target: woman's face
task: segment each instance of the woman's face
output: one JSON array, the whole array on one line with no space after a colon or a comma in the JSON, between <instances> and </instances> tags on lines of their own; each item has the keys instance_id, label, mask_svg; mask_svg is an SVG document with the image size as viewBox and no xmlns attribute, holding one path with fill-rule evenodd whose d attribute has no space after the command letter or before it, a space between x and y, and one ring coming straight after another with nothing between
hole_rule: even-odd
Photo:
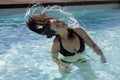
<instances>
[{"instance_id":1,"label":"woman's face","mask_svg":"<svg viewBox=\"0 0 120 80\"><path fill-rule=\"evenodd\" d=\"M51 29L55 31L62 30L66 29L67 27L67 26L64 22L57 19L50 19L51 26L50 24Z\"/></svg>"}]
</instances>

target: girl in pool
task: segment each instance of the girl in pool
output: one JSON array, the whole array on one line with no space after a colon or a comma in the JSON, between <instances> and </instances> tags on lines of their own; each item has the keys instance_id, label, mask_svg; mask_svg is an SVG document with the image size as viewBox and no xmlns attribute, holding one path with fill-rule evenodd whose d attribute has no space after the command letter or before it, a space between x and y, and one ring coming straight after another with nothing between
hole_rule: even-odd
<instances>
[{"instance_id":1,"label":"girl in pool","mask_svg":"<svg viewBox=\"0 0 120 80\"><path fill-rule=\"evenodd\" d=\"M69 72L69 70L67 66L63 64L65 63L70 64L68 63L82 62L80 63L85 62L86 62L86 61L82 55L85 51L84 52L85 48L85 43L94 51L100 56L101 60L102 63L106 63L106 60L101 49L97 46L94 42L87 34L82 28L78 27L73 28L69 28L67 24L65 22L58 20L60 19L54 18L48 16L47 17L45 13L37 15L30 17L29 16L29 20L26 23L28 28L33 31L37 33L42 35L46 35L48 39L49 38L52 38L50 37L55 36L54 40L52 41L50 51L51 49L51 55L54 62L58 64L59 68L64 71ZM59 57L58 55L59 53L62 54L62 57Z\"/></svg>"}]
</instances>

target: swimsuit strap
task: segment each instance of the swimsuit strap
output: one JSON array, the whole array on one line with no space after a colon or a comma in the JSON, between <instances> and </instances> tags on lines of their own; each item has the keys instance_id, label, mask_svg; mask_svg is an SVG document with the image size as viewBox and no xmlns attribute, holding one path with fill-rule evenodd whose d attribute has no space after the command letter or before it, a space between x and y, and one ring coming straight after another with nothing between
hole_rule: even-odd
<instances>
[{"instance_id":1,"label":"swimsuit strap","mask_svg":"<svg viewBox=\"0 0 120 80\"><path fill-rule=\"evenodd\" d=\"M73 56L75 54L73 53L72 53L68 51L65 49L64 48L62 44L62 42L60 36L58 36L60 43L60 53L64 56Z\"/></svg>"},{"instance_id":2,"label":"swimsuit strap","mask_svg":"<svg viewBox=\"0 0 120 80\"><path fill-rule=\"evenodd\" d=\"M61 37L58 35L57 34L60 44L60 53L64 56L72 56L76 54L74 53L72 53L68 51L63 47ZM84 41L81 37L81 36L77 34L77 33L72 30L73 33L78 36L80 43L80 47L78 51L76 52L79 53L79 52L82 53L84 51L85 47Z\"/></svg>"},{"instance_id":3,"label":"swimsuit strap","mask_svg":"<svg viewBox=\"0 0 120 80\"><path fill-rule=\"evenodd\" d=\"M84 39L83 41L82 37L75 32L73 31L78 37L80 42L80 47L78 51L76 52L83 52L85 48Z\"/></svg>"}]
</instances>

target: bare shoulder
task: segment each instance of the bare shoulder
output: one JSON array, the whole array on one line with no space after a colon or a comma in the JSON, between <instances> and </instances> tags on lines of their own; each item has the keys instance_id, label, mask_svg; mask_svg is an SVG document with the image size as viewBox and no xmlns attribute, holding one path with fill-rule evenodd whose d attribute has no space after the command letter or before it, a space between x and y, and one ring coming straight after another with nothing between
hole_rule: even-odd
<instances>
[{"instance_id":1,"label":"bare shoulder","mask_svg":"<svg viewBox=\"0 0 120 80\"><path fill-rule=\"evenodd\" d=\"M58 51L59 51L59 42L57 38L56 38L51 42L50 46L51 52L54 53Z\"/></svg>"},{"instance_id":2,"label":"bare shoulder","mask_svg":"<svg viewBox=\"0 0 120 80\"><path fill-rule=\"evenodd\" d=\"M73 31L78 31L83 30L83 29L79 27L75 27L71 29L75 30Z\"/></svg>"},{"instance_id":3,"label":"bare shoulder","mask_svg":"<svg viewBox=\"0 0 120 80\"><path fill-rule=\"evenodd\" d=\"M51 42L50 46L51 44L51 47L58 47L59 46L58 39L56 38Z\"/></svg>"},{"instance_id":4,"label":"bare shoulder","mask_svg":"<svg viewBox=\"0 0 120 80\"><path fill-rule=\"evenodd\" d=\"M93 42L95 41L93 41L84 29L80 28L74 28L73 30L79 35L82 37L85 42L86 43L91 47L96 44Z\"/></svg>"},{"instance_id":5,"label":"bare shoulder","mask_svg":"<svg viewBox=\"0 0 120 80\"><path fill-rule=\"evenodd\" d=\"M86 33L85 30L79 27L75 27L77 28L72 28L75 32L81 36L82 36Z\"/></svg>"}]
</instances>

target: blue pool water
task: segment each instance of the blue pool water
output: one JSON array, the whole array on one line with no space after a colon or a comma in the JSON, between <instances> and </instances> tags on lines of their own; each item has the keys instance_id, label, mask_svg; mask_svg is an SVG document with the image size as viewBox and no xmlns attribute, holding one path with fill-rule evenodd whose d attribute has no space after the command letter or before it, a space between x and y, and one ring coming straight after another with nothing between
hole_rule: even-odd
<instances>
[{"instance_id":1,"label":"blue pool water","mask_svg":"<svg viewBox=\"0 0 120 80\"><path fill-rule=\"evenodd\" d=\"M61 72L59 71L57 66L51 59L49 47L50 43L53 39L46 39L46 37L37 34L33 32L32 32L26 28L24 17L25 13L21 14L12 15L6 16L2 16L0 19L0 80L120 80L120 54L119 56L120 50L120 9L101 9L97 10L90 10L70 11L74 17L75 20L79 22L77 23L82 26L87 32L90 37L100 46L103 51L108 63L104 64L100 63L100 60L98 56L88 47L86 47L86 51L87 53L90 57L84 56L89 60L89 64L85 65L80 63L79 65L80 67L77 66L72 64L69 66L72 67L72 72L63 77ZM87 70L86 67L90 67L91 69L92 70Z\"/></svg>"}]
</instances>

